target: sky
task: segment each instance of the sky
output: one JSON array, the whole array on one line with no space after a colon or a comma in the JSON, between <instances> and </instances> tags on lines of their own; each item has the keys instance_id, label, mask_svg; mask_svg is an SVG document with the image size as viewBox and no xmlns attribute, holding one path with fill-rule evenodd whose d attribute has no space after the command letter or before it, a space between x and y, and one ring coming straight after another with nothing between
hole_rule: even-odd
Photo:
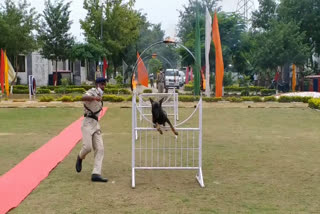
<instances>
[{"instance_id":1,"label":"sky","mask_svg":"<svg viewBox=\"0 0 320 214\"><path fill-rule=\"evenodd\" d=\"M138 10L147 15L148 21L155 24L162 23L162 28L165 32L167 36L173 37L177 34L176 30L176 26L179 20L179 13L178 11L183 9L183 5L187 4L189 0L136 0L135 9ZM71 10L71 14L70 16L73 23L71 28L71 32L75 37L77 41L84 41L83 31L81 29L79 20L85 18L86 14L86 10L83 9L83 0L72 0L70 8ZM227 12L231 12L236 11L237 7L238 0L222 0L219 5L222 6L222 10ZM35 7L38 13L42 13L44 6L44 0L26 0L30 2L32 7ZM255 9L259 8L258 7L258 0L251 0L254 4ZM3 4L4 0L0 0L0 4ZM20 0L13 0L14 2L18 2Z\"/></svg>"}]
</instances>

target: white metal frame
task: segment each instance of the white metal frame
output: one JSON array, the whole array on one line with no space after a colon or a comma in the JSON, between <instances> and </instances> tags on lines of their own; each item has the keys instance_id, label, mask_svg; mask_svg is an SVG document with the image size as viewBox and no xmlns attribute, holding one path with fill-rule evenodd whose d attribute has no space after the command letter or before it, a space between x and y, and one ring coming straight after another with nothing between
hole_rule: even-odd
<instances>
[{"instance_id":1,"label":"white metal frame","mask_svg":"<svg viewBox=\"0 0 320 214\"><path fill-rule=\"evenodd\" d=\"M142 112L142 109L148 108L140 104L140 98L137 106L135 91L132 98L132 188L135 188L135 176L136 170L197 170L196 178L202 188L204 185L202 170L202 96L200 99L193 113L185 120L179 124L174 123L174 127L179 134L179 136L175 137L172 132L165 132L162 136L157 132L147 114ZM199 114L199 123L197 127L178 128L190 119L197 111ZM137 123L138 114L140 114L141 119L147 121L149 125L138 126ZM162 127L162 130L166 131L170 131L170 127ZM140 94L139 98L151 96L146 94ZM160 160L160 151L162 154L162 160ZM151 112L151 106L149 106L149 112ZM159 143L160 138L163 144ZM177 114L177 109L173 112ZM144 141L144 145L142 145L142 141ZM156 144L154 141L156 138ZM192 137L190 136L192 132Z\"/></svg>"}]
</instances>

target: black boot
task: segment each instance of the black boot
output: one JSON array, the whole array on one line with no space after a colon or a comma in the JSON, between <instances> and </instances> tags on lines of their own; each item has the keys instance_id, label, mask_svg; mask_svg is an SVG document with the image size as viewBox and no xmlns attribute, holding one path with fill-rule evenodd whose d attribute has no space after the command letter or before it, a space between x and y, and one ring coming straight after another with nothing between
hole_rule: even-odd
<instances>
[{"instance_id":1,"label":"black boot","mask_svg":"<svg viewBox=\"0 0 320 214\"><path fill-rule=\"evenodd\" d=\"M76 170L78 173L81 172L82 168L82 158L81 160L78 154L76 164Z\"/></svg>"},{"instance_id":2,"label":"black boot","mask_svg":"<svg viewBox=\"0 0 320 214\"><path fill-rule=\"evenodd\" d=\"M97 174L92 174L91 181L94 182L106 182L109 180L106 178L101 177L101 175Z\"/></svg>"}]
</instances>

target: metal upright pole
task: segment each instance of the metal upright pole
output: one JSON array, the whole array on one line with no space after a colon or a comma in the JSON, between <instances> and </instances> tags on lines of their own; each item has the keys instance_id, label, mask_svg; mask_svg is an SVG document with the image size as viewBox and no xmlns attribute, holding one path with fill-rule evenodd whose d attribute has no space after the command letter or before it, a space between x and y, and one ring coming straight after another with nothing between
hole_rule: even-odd
<instances>
[{"instance_id":1,"label":"metal upright pole","mask_svg":"<svg viewBox=\"0 0 320 214\"><path fill-rule=\"evenodd\" d=\"M103 41L103 5L102 0L100 0L101 2L101 27L100 38L102 44ZM103 62L102 57L101 55L100 62L100 68L101 76L103 76Z\"/></svg>"}]
</instances>

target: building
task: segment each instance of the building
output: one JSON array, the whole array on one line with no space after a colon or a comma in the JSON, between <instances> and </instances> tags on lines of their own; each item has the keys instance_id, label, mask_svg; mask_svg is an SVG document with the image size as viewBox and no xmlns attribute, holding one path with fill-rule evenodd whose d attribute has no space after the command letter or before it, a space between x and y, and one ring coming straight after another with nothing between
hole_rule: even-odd
<instances>
[{"instance_id":1,"label":"building","mask_svg":"<svg viewBox=\"0 0 320 214\"><path fill-rule=\"evenodd\" d=\"M27 55L19 55L18 60L19 71L17 76L20 80L20 84L28 84L28 76L33 75L36 80L37 86L42 86L53 85L53 81L56 77L55 73L56 71L56 62L46 59L41 56L39 52L33 52ZM95 62L89 63L87 60L71 62L68 60L64 61L58 61L57 65L58 69L58 85L63 77L69 79L70 83L76 85L80 85L89 81L93 81L95 76Z\"/></svg>"}]
</instances>

